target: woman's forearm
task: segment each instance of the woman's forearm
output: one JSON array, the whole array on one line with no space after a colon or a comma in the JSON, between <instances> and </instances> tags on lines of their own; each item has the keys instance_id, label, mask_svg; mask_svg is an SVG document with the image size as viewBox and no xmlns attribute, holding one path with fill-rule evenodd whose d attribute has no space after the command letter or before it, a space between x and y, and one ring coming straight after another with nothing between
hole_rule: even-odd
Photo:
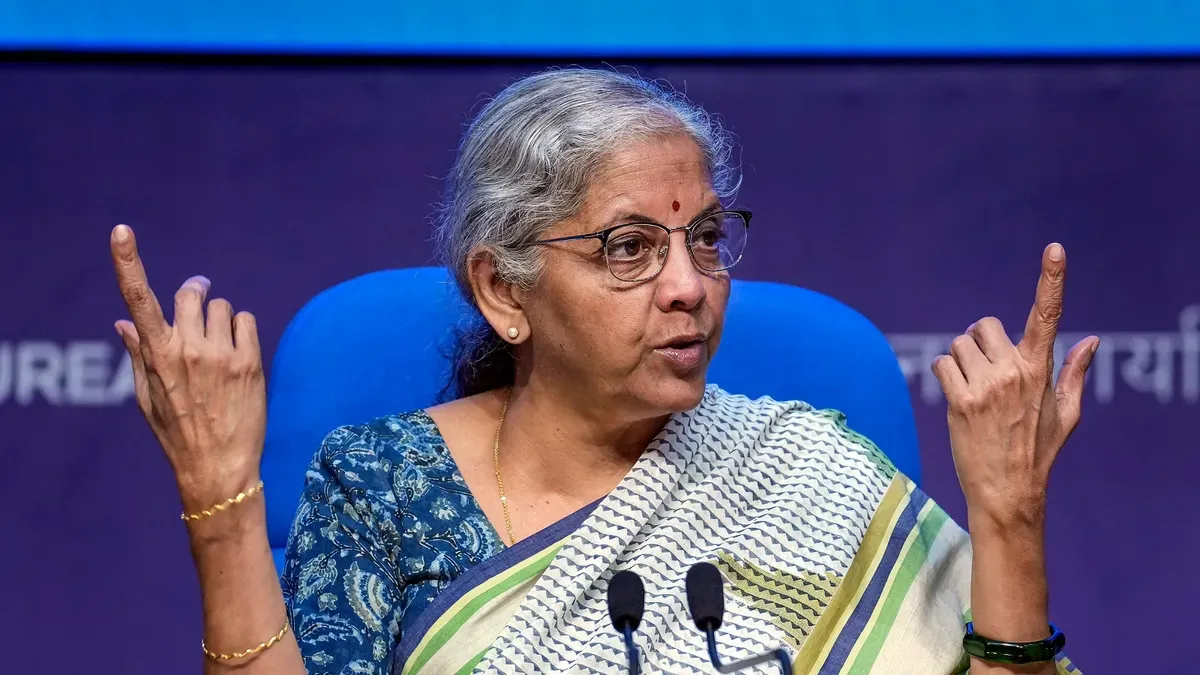
<instances>
[{"instance_id":1,"label":"woman's forearm","mask_svg":"<svg viewBox=\"0 0 1200 675\"><path fill-rule=\"evenodd\" d=\"M234 653L253 648L277 635L287 620L284 602L268 540L264 504L259 496L227 510L189 524L189 532L201 588L204 620L204 640L209 651L217 653ZM222 662L205 657L205 675L305 675L306 671L291 627L279 642L253 656Z\"/></svg>"},{"instance_id":2,"label":"woman's forearm","mask_svg":"<svg viewBox=\"0 0 1200 675\"><path fill-rule=\"evenodd\" d=\"M975 632L990 639L1011 642L1029 642L1042 640L1049 636L1048 587L1045 570L1044 537L1041 524L1009 525L972 521L970 525L973 552L971 593L972 616ZM972 658L971 675L1009 675L1015 673L1042 675L1052 675L1057 671L1053 662L1023 666L996 664Z\"/></svg>"},{"instance_id":3,"label":"woman's forearm","mask_svg":"<svg viewBox=\"0 0 1200 675\"><path fill-rule=\"evenodd\" d=\"M146 277L133 232L123 224L112 230L110 245L118 283L133 321L119 320L114 326L129 354L137 403L172 467L186 514L195 514L257 484L266 426L266 388L255 318L247 312L234 313L228 300L207 298L212 282L203 276L190 277L175 294L173 323L168 323ZM202 592L205 644L214 653L235 653L251 649L280 633L287 617L268 542L264 503L261 494L187 523ZM207 661L206 674L218 675L236 672L252 675L306 675L296 641L289 631L279 642L256 654L223 662Z\"/></svg>"}]
</instances>

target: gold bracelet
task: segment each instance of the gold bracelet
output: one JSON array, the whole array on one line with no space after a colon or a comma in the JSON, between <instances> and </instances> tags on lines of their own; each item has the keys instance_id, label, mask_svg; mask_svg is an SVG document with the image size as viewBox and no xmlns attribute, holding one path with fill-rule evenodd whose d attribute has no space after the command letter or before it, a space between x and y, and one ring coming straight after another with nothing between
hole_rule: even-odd
<instances>
[{"instance_id":1,"label":"gold bracelet","mask_svg":"<svg viewBox=\"0 0 1200 675\"><path fill-rule=\"evenodd\" d=\"M255 647L247 650L230 654L212 652L207 647L202 638L202 649L207 657L216 661L226 661L245 658L266 650L280 641L287 632L290 627L286 621L279 633Z\"/></svg>"},{"instance_id":2,"label":"gold bracelet","mask_svg":"<svg viewBox=\"0 0 1200 675\"><path fill-rule=\"evenodd\" d=\"M185 513L181 514L181 519L185 521L197 520L201 518L214 515L217 511L223 511L237 504L239 504L263 489L264 483L261 479L256 485L245 491L237 495L211 507L194 514L189 514Z\"/></svg>"}]
</instances>

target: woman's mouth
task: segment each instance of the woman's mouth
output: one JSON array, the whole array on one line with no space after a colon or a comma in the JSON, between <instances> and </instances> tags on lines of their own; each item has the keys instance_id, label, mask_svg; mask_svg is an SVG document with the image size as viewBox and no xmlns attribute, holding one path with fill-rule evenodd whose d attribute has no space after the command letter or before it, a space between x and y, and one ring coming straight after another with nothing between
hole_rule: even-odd
<instances>
[{"instance_id":1,"label":"woman's mouth","mask_svg":"<svg viewBox=\"0 0 1200 675\"><path fill-rule=\"evenodd\" d=\"M654 350L665 358L671 368L678 375L688 375L705 364L707 353L707 345L701 338L687 338L667 344Z\"/></svg>"}]
</instances>

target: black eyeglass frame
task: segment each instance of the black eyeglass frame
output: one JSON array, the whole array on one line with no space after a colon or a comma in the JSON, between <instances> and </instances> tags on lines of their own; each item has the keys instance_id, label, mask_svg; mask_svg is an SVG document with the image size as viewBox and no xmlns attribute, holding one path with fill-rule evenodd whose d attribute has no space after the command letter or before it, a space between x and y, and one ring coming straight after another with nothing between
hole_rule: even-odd
<instances>
[{"instance_id":1,"label":"black eyeglass frame","mask_svg":"<svg viewBox=\"0 0 1200 675\"><path fill-rule=\"evenodd\" d=\"M687 231L686 243L689 257L698 269L708 272L723 272L735 266L744 257L744 252L739 254L738 258L728 265L714 269L702 266L696 259L692 247L692 233L697 225L707 220L726 214L734 214L742 217L748 235L753 212L746 210L719 210L703 214L687 225L671 228L652 222L629 222L616 225L597 232L549 239L536 240L531 244L538 245L590 239L598 239L605 256L606 267L614 277L621 281L631 283L639 283L652 280L659 275L666 264L661 264L653 275L635 280L628 280L617 277L608 261L607 242L612 233L620 229L633 226L647 226L659 228L667 233L668 239L666 246L667 251L660 254L664 259L669 250L671 234L677 231Z\"/></svg>"}]
</instances>

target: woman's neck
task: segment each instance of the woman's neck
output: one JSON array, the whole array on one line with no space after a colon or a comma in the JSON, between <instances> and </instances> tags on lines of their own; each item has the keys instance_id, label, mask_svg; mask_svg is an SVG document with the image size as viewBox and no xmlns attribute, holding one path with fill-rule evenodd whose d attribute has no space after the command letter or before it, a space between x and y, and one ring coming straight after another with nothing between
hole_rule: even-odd
<instances>
[{"instance_id":1,"label":"woman's neck","mask_svg":"<svg viewBox=\"0 0 1200 675\"><path fill-rule=\"evenodd\" d=\"M528 488L546 494L581 497L587 502L606 494L625 476L666 422L668 415L640 419L619 408L619 402L603 400L590 392L570 391L530 378L513 388L500 443L501 462L506 468L505 473L526 484Z\"/></svg>"}]
</instances>

